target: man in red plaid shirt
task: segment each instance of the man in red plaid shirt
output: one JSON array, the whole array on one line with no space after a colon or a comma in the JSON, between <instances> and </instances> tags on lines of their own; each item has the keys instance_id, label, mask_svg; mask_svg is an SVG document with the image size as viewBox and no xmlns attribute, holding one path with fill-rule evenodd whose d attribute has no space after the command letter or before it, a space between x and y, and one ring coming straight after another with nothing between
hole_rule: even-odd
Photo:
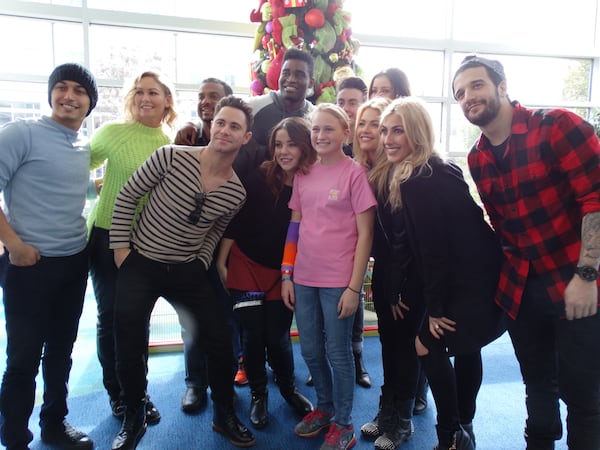
<instances>
[{"instance_id":1,"label":"man in red plaid shirt","mask_svg":"<svg viewBox=\"0 0 600 450\"><path fill-rule=\"evenodd\" d=\"M558 399L562 399L568 407L567 442L570 450L600 450L600 323L598 287L598 267L600 263L600 144L592 126L575 114L562 109L531 110L509 100L503 65L498 61L472 55L463 60L453 79L453 92L467 119L481 128L482 134L468 156L470 170L492 224L501 239L505 255L496 300L510 317L508 329L526 386L527 421L525 431L527 450L551 450L563 434Z\"/></svg>"}]
</instances>

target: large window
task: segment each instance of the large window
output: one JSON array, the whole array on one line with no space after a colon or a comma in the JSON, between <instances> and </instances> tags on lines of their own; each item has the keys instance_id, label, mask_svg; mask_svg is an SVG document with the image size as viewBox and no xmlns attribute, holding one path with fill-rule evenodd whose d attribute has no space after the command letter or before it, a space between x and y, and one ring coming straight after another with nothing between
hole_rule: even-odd
<instances>
[{"instance_id":1,"label":"large window","mask_svg":"<svg viewBox=\"0 0 600 450\"><path fill-rule=\"evenodd\" d=\"M83 35L83 28L81 24L57 21L28 19L0 15L0 39L3 44L0 49L1 61L0 71L8 74L21 75L38 75L47 77L57 63L64 61L82 61L84 56Z\"/></svg>"},{"instance_id":2,"label":"large window","mask_svg":"<svg viewBox=\"0 0 600 450\"><path fill-rule=\"evenodd\" d=\"M54 65L75 60L88 65L97 76L100 87L100 102L87 123L91 134L102 123L122 117L123 84L145 69L160 70L176 84L177 109L182 121L195 120L197 88L203 78L218 77L231 84L238 95L249 95L250 67L256 24L249 23L250 11L259 7L259 0L230 0L226 2L209 2L193 0L60 0L30 1L4 0L0 16L0 38L5 44L0 49L0 124L18 117L30 117L48 111L46 79ZM361 42L356 61L367 84L376 72L389 67L399 67L408 74L413 93L427 102L438 132L440 149L450 156L464 155L478 134L478 130L467 122L452 97L451 83L453 73L464 56L473 52L500 59L506 68L509 96L529 107L566 107L590 120L600 101L594 68L600 67L600 45L597 41L598 0L571 0L568 8L556 8L541 0L508 0L494 7L493 13L482 12L481 2L473 0L423 0L419 1L345 0L344 8L352 14L353 38Z\"/></svg>"},{"instance_id":3,"label":"large window","mask_svg":"<svg viewBox=\"0 0 600 450\"><path fill-rule=\"evenodd\" d=\"M498 44L516 51L526 51L537 47L542 54L562 53L564 51L571 53L576 47L581 51L589 51L595 47L597 24L597 0L570 0L566 2L550 2L546 0L505 0L501 2L488 4L478 0L453 0L452 38L459 41L476 42L484 45L497 46Z\"/></svg>"},{"instance_id":4,"label":"large window","mask_svg":"<svg viewBox=\"0 0 600 450\"><path fill-rule=\"evenodd\" d=\"M448 0L391 1L387 0L346 0L344 5L352 14L352 20L353 28L363 34L381 35L391 37L436 39L443 40L448 34L448 18L451 11L452 2Z\"/></svg>"},{"instance_id":5,"label":"large window","mask_svg":"<svg viewBox=\"0 0 600 450\"><path fill-rule=\"evenodd\" d=\"M443 96L444 80L444 51L428 51L400 48L390 48L362 45L355 60L363 72L363 77L368 84L376 73L390 67L397 67L406 73L410 81L412 95L424 97L439 97Z\"/></svg>"}]
</instances>

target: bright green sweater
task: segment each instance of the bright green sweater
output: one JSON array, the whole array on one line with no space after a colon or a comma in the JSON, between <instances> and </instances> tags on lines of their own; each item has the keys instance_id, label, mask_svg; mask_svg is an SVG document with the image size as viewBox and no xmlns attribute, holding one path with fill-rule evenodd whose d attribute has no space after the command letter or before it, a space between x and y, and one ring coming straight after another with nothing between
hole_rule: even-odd
<instances>
[{"instance_id":1,"label":"bright green sweater","mask_svg":"<svg viewBox=\"0 0 600 450\"><path fill-rule=\"evenodd\" d=\"M91 169L96 168L106 163L104 178L100 196L88 218L88 227L95 226L106 230L110 229L115 200L119 192L133 173L157 148L170 143L170 138L164 133L162 128L150 128L136 122L134 123L109 123L101 127L93 136L90 143L91 151Z\"/></svg>"}]
</instances>

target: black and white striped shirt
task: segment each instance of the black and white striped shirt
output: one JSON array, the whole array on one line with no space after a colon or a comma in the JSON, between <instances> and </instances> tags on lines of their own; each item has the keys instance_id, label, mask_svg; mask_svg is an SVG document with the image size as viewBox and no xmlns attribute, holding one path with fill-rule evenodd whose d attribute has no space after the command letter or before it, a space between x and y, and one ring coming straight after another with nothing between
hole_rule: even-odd
<instances>
[{"instance_id":1,"label":"black and white striped shirt","mask_svg":"<svg viewBox=\"0 0 600 450\"><path fill-rule=\"evenodd\" d=\"M207 193L201 212L200 220L195 225L189 222L188 217L196 208L195 195L202 190L199 155L205 148L169 145L158 148L150 157L131 177L117 196L110 231L110 248L133 248L141 254L153 260L168 263L183 263L200 259L208 269L214 250L228 224L244 203L246 194L242 184L235 173L228 181L216 189ZM148 199L134 224L135 211L139 201L148 193Z\"/></svg>"}]
</instances>

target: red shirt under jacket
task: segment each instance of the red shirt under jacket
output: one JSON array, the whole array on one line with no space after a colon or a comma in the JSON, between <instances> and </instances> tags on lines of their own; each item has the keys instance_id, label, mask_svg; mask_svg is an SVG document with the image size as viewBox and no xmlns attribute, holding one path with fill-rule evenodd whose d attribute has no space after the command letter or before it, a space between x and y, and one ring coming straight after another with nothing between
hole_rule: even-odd
<instances>
[{"instance_id":1,"label":"red shirt under jacket","mask_svg":"<svg viewBox=\"0 0 600 450\"><path fill-rule=\"evenodd\" d=\"M547 292L553 303L562 303L564 312L564 291L574 272L580 253L582 216L600 210L600 144L592 126L573 113L562 109L534 110L523 107L517 102L513 102L514 111L511 134L502 153L497 156L483 133L467 157L470 170L492 224L501 239L506 260L503 264L496 301L513 319L517 317L526 281L531 267L535 273L549 277Z\"/></svg>"}]
</instances>

